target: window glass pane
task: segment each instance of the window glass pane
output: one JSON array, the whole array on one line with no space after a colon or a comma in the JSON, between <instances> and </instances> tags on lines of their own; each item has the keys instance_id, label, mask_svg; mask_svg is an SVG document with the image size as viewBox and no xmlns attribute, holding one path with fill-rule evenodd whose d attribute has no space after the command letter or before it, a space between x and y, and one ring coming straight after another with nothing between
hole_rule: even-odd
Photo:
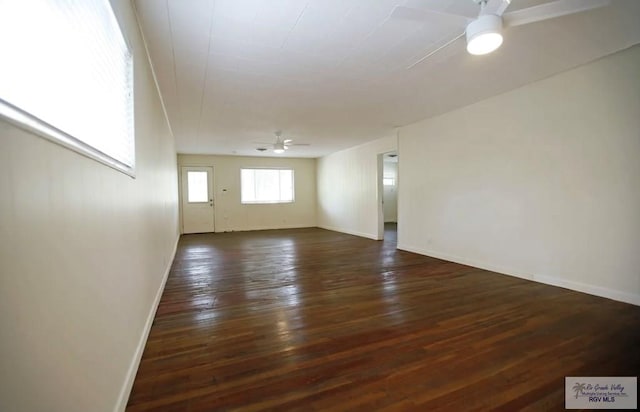
<instances>
[{"instance_id":1,"label":"window glass pane","mask_svg":"<svg viewBox=\"0 0 640 412\"><path fill-rule=\"evenodd\" d=\"M255 189L255 181L254 177L255 175L254 170L250 169L241 169L241 202L256 202Z\"/></svg>"},{"instance_id":2,"label":"window glass pane","mask_svg":"<svg viewBox=\"0 0 640 412\"><path fill-rule=\"evenodd\" d=\"M256 170L256 199L264 202L277 201L279 200L279 170L265 170Z\"/></svg>"},{"instance_id":3,"label":"window glass pane","mask_svg":"<svg viewBox=\"0 0 640 412\"><path fill-rule=\"evenodd\" d=\"M188 202L208 202L209 198L208 189L208 173L200 171L187 171L187 180Z\"/></svg>"},{"instance_id":4,"label":"window glass pane","mask_svg":"<svg viewBox=\"0 0 640 412\"><path fill-rule=\"evenodd\" d=\"M0 114L19 125L44 134L50 139L132 174L135 165L134 142L132 57L112 11L108 0L58 1L43 0L0 1L0 52L2 56L0 67Z\"/></svg>"},{"instance_id":5,"label":"window glass pane","mask_svg":"<svg viewBox=\"0 0 640 412\"><path fill-rule=\"evenodd\" d=\"M285 201L289 201L287 202L293 201L293 170L280 170L280 200Z\"/></svg>"},{"instance_id":6,"label":"window glass pane","mask_svg":"<svg viewBox=\"0 0 640 412\"><path fill-rule=\"evenodd\" d=\"M241 203L282 203L294 201L294 189L293 170L287 169L241 169Z\"/></svg>"},{"instance_id":7,"label":"window glass pane","mask_svg":"<svg viewBox=\"0 0 640 412\"><path fill-rule=\"evenodd\" d=\"M391 186L395 185L395 179L391 178L383 178L383 184L386 186Z\"/></svg>"}]
</instances>

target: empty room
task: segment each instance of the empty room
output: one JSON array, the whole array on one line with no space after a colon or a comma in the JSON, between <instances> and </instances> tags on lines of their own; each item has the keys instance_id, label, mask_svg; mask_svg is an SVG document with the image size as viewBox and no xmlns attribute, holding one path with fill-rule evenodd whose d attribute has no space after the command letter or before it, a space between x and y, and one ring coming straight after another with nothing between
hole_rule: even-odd
<instances>
[{"instance_id":1,"label":"empty room","mask_svg":"<svg viewBox=\"0 0 640 412\"><path fill-rule=\"evenodd\" d=\"M640 364L640 0L166 0L0 1L0 412L205 411L544 411L636 408Z\"/></svg>"}]
</instances>

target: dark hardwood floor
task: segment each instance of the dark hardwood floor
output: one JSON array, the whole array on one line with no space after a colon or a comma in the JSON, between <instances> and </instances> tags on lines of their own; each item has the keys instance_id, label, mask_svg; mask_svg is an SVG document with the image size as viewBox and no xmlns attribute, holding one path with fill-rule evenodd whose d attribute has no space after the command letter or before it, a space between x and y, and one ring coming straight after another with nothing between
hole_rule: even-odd
<instances>
[{"instance_id":1,"label":"dark hardwood floor","mask_svg":"<svg viewBox=\"0 0 640 412\"><path fill-rule=\"evenodd\" d=\"M183 236L151 331L129 401L128 411L298 410L303 411L381 410L454 411L501 409L541 411L564 410L564 376L638 375L640 368L640 307L630 305L397 250L392 229L383 243L316 228Z\"/></svg>"}]
</instances>

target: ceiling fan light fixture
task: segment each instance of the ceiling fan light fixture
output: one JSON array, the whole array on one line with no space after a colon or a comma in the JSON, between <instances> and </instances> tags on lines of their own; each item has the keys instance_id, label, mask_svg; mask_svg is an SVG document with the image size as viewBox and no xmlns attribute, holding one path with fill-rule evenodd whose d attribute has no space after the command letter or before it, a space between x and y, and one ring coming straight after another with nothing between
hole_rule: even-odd
<instances>
[{"instance_id":1,"label":"ceiling fan light fixture","mask_svg":"<svg viewBox=\"0 0 640 412\"><path fill-rule=\"evenodd\" d=\"M282 142L278 142L274 144L274 153L279 154L281 154L285 152L285 147L283 143Z\"/></svg>"},{"instance_id":2,"label":"ceiling fan light fixture","mask_svg":"<svg viewBox=\"0 0 640 412\"><path fill-rule=\"evenodd\" d=\"M502 32L502 20L500 16L488 14L479 17L468 25L466 29L467 50L470 54L477 55L482 55L490 53L500 47L503 41Z\"/></svg>"}]
</instances>

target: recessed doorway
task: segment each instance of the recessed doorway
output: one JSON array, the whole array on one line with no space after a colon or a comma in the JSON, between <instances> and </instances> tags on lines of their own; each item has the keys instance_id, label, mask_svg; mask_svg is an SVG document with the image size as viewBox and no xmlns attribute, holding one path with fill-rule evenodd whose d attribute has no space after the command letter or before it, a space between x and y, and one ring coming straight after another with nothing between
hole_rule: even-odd
<instances>
[{"instance_id":1,"label":"recessed doorway","mask_svg":"<svg viewBox=\"0 0 640 412\"><path fill-rule=\"evenodd\" d=\"M391 240L397 239L398 203L398 179L399 175L398 171L399 159L397 151L391 151L378 155L378 177L379 181L378 185L380 197L379 208L379 217L378 238L387 241L387 237Z\"/></svg>"},{"instance_id":2,"label":"recessed doorway","mask_svg":"<svg viewBox=\"0 0 640 412\"><path fill-rule=\"evenodd\" d=\"M214 232L214 209L213 186L213 167L202 167L186 166L181 168L181 197L183 233L203 233Z\"/></svg>"}]
</instances>

